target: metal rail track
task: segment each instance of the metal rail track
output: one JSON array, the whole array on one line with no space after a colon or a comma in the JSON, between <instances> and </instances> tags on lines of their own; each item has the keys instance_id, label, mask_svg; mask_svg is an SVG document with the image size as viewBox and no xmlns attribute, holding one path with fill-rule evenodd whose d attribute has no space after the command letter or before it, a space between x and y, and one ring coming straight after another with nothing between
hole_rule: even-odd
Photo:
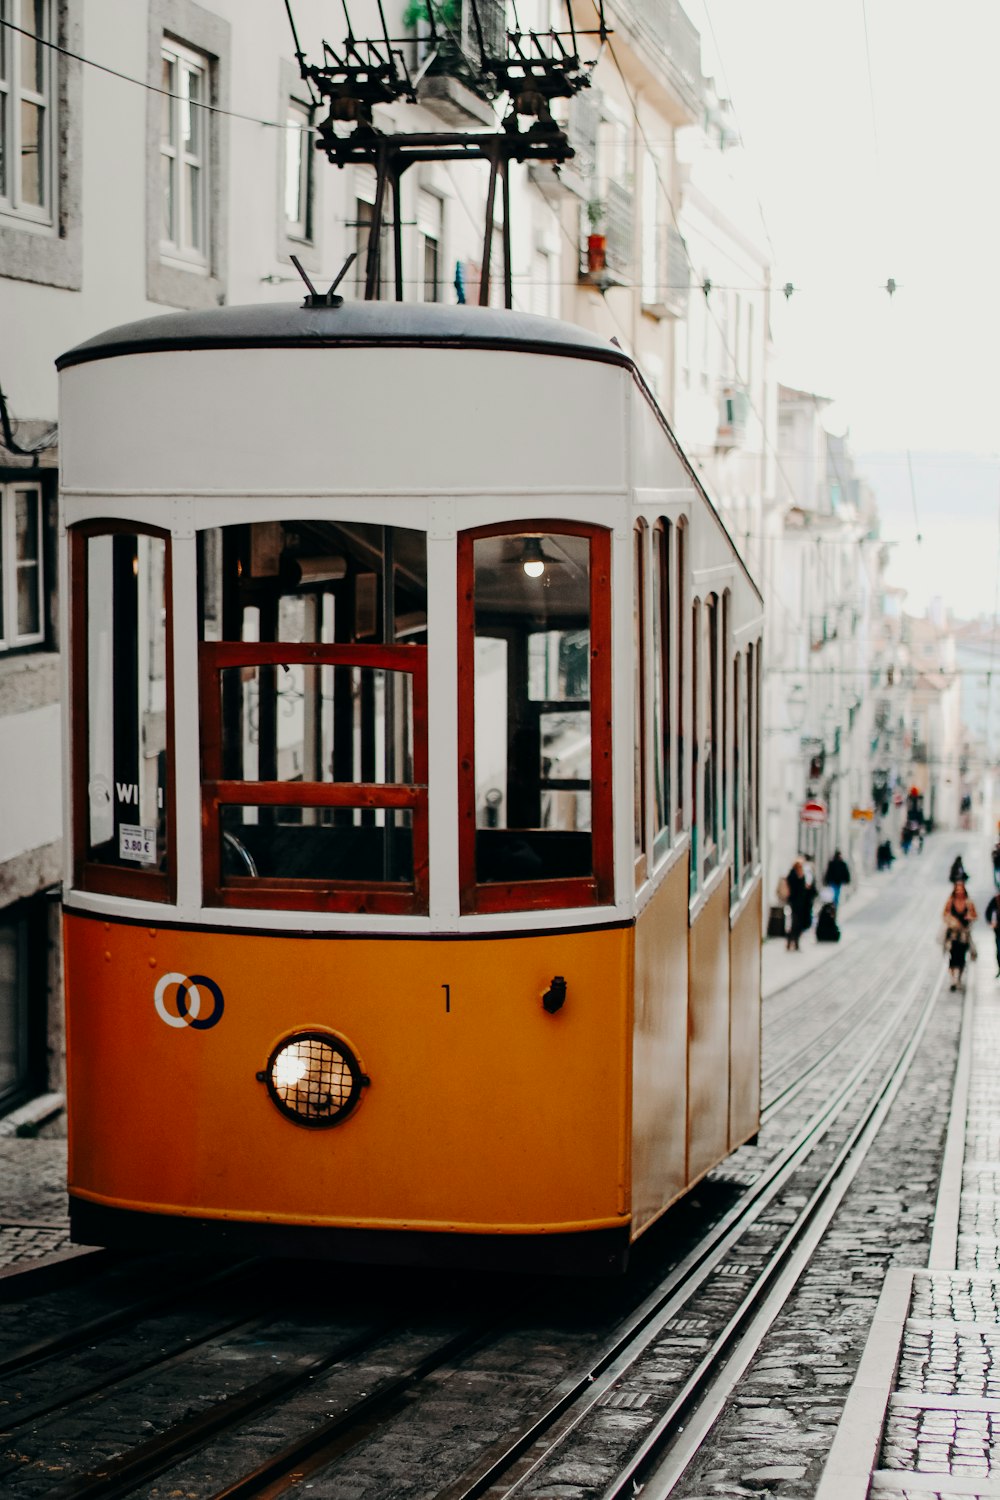
<instances>
[{"instance_id":1,"label":"metal rail track","mask_svg":"<svg viewBox=\"0 0 1000 1500\"><path fill-rule=\"evenodd\" d=\"M458 1481L441 1490L435 1500L495 1500L516 1494L549 1463L616 1387L627 1380L644 1354L685 1306L811 1153L819 1133L826 1134L832 1120L856 1094L881 1047L877 1041L822 1120L814 1123L728 1218L719 1243L704 1257L680 1267L636 1324L587 1369L576 1373L524 1430L502 1444ZM621 1471L613 1487L602 1492L602 1500L630 1500L688 1420L692 1409L709 1398L718 1366L757 1316L792 1256L806 1244L809 1229L819 1234L830 1218L862 1158L853 1159L863 1141L866 1150L898 1088L925 1027L940 985L940 977L858 1123L852 1128L779 1247L702 1358L698 1360L649 1436ZM759 1333L761 1338L778 1310L775 1305Z\"/></svg>"}]
</instances>

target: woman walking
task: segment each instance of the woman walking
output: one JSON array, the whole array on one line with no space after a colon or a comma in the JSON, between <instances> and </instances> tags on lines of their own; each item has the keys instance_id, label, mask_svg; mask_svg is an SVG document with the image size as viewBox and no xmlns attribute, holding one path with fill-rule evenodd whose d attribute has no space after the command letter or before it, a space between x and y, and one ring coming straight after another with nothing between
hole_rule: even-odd
<instances>
[{"instance_id":1,"label":"woman walking","mask_svg":"<svg viewBox=\"0 0 1000 1500\"><path fill-rule=\"evenodd\" d=\"M971 927L978 915L974 904L968 895L964 880L959 879L955 883L951 894L945 904L943 915L946 929L945 945L948 952L951 983L950 988L953 992L964 986L964 974L967 956L970 951L975 958L975 951L971 936Z\"/></svg>"},{"instance_id":2,"label":"woman walking","mask_svg":"<svg viewBox=\"0 0 1000 1500\"><path fill-rule=\"evenodd\" d=\"M787 877L788 893L788 903L791 914L786 946L789 951L798 951L800 935L812 925L812 908L815 897L815 885L807 876L803 861L800 857L794 863Z\"/></svg>"}]
</instances>

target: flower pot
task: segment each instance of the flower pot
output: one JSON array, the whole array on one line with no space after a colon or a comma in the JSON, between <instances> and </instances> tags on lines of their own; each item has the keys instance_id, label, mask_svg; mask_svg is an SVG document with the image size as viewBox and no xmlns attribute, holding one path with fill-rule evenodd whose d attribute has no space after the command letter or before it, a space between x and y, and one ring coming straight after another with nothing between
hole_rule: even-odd
<instances>
[{"instance_id":1,"label":"flower pot","mask_svg":"<svg viewBox=\"0 0 1000 1500\"><path fill-rule=\"evenodd\" d=\"M606 267L606 238L604 234L593 233L588 236L587 247L587 255L588 271L592 273L603 271Z\"/></svg>"}]
</instances>

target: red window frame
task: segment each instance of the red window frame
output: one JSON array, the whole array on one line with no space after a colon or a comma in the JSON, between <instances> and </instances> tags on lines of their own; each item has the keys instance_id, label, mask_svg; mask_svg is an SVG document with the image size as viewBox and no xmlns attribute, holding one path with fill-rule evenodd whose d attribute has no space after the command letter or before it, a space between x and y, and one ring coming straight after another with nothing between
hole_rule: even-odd
<instances>
[{"instance_id":1,"label":"red window frame","mask_svg":"<svg viewBox=\"0 0 1000 1500\"><path fill-rule=\"evenodd\" d=\"M95 893L172 904L176 891L176 811L174 737L172 553L170 531L138 522L117 520L93 520L75 525L69 533L70 616L70 672L73 887ZM116 535L146 536L164 541L165 646L167 786L166 807L167 847L165 870L130 868L90 861L86 855L89 839L88 806L90 727L88 665L89 617L88 541L96 537Z\"/></svg>"},{"instance_id":2,"label":"red window frame","mask_svg":"<svg viewBox=\"0 0 1000 1500\"><path fill-rule=\"evenodd\" d=\"M427 652L423 646L202 642L199 647L201 721L203 853L204 896L206 904L237 908L407 914L426 914L429 903L428 844ZM222 699L219 674L226 668L290 665L352 667L410 673L412 681L414 783L349 783L228 780L222 776ZM223 884L221 864L221 807L234 805L360 808L409 808L412 814L413 882L357 882L279 877L227 876Z\"/></svg>"},{"instance_id":3,"label":"red window frame","mask_svg":"<svg viewBox=\"0 0 1000 1500\"><path fill-rule=\"evenodd\" d=\"M605 528L564 520L534 519L490 525L459 532L457 548L458 619L458 755L460 910L466 914L551 909L610 904L614 901L613 797L612 793L611 578L611 533ZM587 537L590 544L590 660L592 876L476 883L475 666L474 541L493 536L519 536L529 533Z\"/></svg>"}]
</instances>

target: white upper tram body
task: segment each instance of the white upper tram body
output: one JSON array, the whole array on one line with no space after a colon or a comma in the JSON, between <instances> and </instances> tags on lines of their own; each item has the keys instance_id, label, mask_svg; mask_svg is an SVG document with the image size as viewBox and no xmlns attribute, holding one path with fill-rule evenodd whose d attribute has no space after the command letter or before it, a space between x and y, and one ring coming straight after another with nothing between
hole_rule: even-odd
<instances>
[{"instance_id":1,"label":"white upper tram body","mask_svg":"<svg viewBox=\"0 0 1000 1500\"><path fill-rule=\"evenodd\" d=\"M158 907L158 920L189 925L219 920L204 902L199 751L199 633L195 534L232 523L282 520L366 523L427 533L429 900L426 914L310 910L308 924L314 931L487 932L510 924L509 912L460 912L457 536L464 530L503 523L531 532L566 521L608 528L611 534L614 902L559 911L563 928L634 918L663 870L686 854L692 820L692 776L671 766L676 825L654 861L653 799L644 799L646 878L636 881L634 536L637 523L685 525L685 613L699 598L728 595L724 650L729 656L760 640L762 599L629 359L583 330L543 319L484 309L346 303L342 308L259 307L165 316L108 333L64 357L61 366L62 534L81 523L119 520L162 529L171 537L175 805L175 899ZM66 907L143 920L151 908L140 899L74 888L73 853L67 852ZM232 928L302 929L300 911L228 909L225 920ZM691 712L690 630L685 633L685 661L673 659L671 718L684 722ZM693 884L692 902L707 898L729 863L725 858ZM519 929L552 924L550 911L521 911ZM646 642L653 641L651 586L642 588ZM645 698L652 700L652 651L647 652ZM71 597L63 547L63 609Z\"/></svg>"}]
</instances>

